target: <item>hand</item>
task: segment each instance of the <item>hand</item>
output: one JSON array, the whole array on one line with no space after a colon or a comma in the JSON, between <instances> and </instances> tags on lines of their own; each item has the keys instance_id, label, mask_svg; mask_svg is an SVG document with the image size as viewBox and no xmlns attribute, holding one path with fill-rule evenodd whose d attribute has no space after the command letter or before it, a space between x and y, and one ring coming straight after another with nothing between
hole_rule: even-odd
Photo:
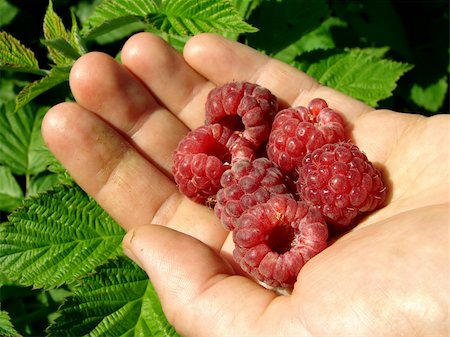
<instances>
[{"instance_id":1,"label":"hand","mask_svg":"<svg viewBox=\"0 0 450 337\"><path fill-rule=\"evenodd\" d=\"M183 336L415 336L445 336L449 328L448 242L449 208L449 148L450 116L438 115L431 118L382 110L377 111L345 95L320 85L307 75L245 46L214 35L204 34L191 38L182 56L156 36L143 32L129 39L121 54L123 65L103 53L88 53L76 62L70 75L70 85L77 103L62 103L52 108L45 117L42 130L46 143L83 189L88 193L128 231L123 243L125 251L147 272L159 296L168 319ZM371 214L353 230L339 238L324 251L309 261L301 271L291 296L280 296L242 275L232 261L233 242L210 209L192 202L180 194L171 177L171 155L179 140L190 130L203 124L205 99L211 88L233 80L246 80L267 87L286 105L304 105L315 97L322 97L333 107L344 114L354 141L382 171L389 190L387 206Z\"/></svg>"}]
</instances>

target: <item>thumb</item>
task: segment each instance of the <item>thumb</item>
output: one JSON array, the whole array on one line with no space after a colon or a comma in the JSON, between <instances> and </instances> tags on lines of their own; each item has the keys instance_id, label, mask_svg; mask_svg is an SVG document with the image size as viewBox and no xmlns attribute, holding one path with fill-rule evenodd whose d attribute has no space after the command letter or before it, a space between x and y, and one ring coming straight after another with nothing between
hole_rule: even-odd
<instances>
[{"instance_id":1,"label":"thumb","mask_svg":"<svg viewBox=\"0 0 450 337\"><path fill-rule=\"evenodd\" d=\"M157 225L147 225L134 228L125 237L123 241L124 252L146 271L158 295L167 318L177 331L184 336L238 336L248 335L255 332L255 326L263 313L271 304L277 295L246 278L235 274L230 266L220 254L202 242L190 236L169 228Z\"/></svg>"}]
</instances>

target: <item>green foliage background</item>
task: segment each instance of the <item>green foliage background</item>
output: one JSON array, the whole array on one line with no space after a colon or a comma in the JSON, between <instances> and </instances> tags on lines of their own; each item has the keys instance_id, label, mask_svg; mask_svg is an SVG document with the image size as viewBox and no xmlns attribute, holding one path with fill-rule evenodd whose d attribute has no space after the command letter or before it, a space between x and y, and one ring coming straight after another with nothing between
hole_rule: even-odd
<instances>
[{"instance_id":1,"label":"green foliage background","mask_svg":"<svg viewBox=\"0 0 450 337\"><path fill-rule=\"evenodd\" d=\"M214 32L246 44L306 72L324 84L344 92L373 106L426 115L448 112L449 36L448 16L449 6L447 1L413 1L237 0L80 0L26 1L0 0L0 304L0 336L178 336L165 318L158 299L144 272L123 256L120 245L124 232L95 202L81 190L46 148L40 134L41 120L50 106L61 101L73 100L67 82L71 66L76 59L88 51L100 50L120 59L120 48L130 35L138 31L149 31L160 35L180 51L189 36L204 32Z\"/></svg>"}]
</instances>

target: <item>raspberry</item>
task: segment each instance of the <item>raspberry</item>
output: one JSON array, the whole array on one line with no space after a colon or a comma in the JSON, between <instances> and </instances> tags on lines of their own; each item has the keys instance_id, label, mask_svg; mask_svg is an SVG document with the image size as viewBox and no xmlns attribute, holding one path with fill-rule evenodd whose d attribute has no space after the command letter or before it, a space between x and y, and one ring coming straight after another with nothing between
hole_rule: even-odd
<instances>
[{"instance_id":1,"label":"raspberry","mask_svg":"<svg viewBox=\"0 0 450 337\"><path fill-rule=\"evenodd\" d=\"M300 106L293 108L289 108L282 110L277 114L273 123L267 146L267 154L269 158L277 164L284 173L290 176L295 180L297 177L296 169L306 154L318 148L327 143L334 143L344 139L344 122L338 113L326 106L326 102L321 99L313 99L309 105L310 109Z\"/></svg>"},{"instance_id":2,"label":"raspberry","mask_svg":"<svg viewBox=\"0 0 450 337\"><path fill-rule=\"evenodd\" d=\"M214 196L221 187L220 183L220 179L223 173L230 167L231 155L230 151L227 145L234 140L233 131L226 127L219 124L212 124L207 126L202 126L188 133L179 143L173 155L173 162L172 173L180 191L193 200L199 203L204 203L209 198Z\"/></svg>"},{"instance_id":3,"label":"raspberry","mask_svg":"<svg viewBox=\"0 0 450 337\"><path fill-rule=\"evenodd\" d=\"M342 142L334 144L327 144L311 153L305 156L299 169L299 179L297 183L297 189L302 199L311 204L318 206L330 226L335 230L340 230L348 228L359 214L375 210L382 205L386 197L386 188L382 180L380 173L357 146L346 142Z\"/></svg>"},{"instance_id":4,"label":"raspberry","mask_svg":"<svg viewBox=\"0 0 450 337\"><path fill-rule=\"evenodd\" d=\"M229 230L234 230L237 220L245 210L257 204L265 203L273 194L287 194L288 192L284 182L284 176L276 166L266 158L258 158L253 161L245 160L240 160L234 163L231 168L224 172L220 181L222 188L217 192L215 208L214 209L216 214L225 228Z\"/></svg>"},{"instance_id":5,"label":"raspberry","mask_svg":"<svg viewBox=\"0 0 450 337\"><path fill-rule=\"evenodd\" d=\"M327 247L328 232L327 227L319 210L314 207L310 207L302 201L297 201L287 195L274 195L266 203L258 204L244 212L238 221L238 225L233 232L233 239L235 243L234 257L244 271L266 285L272 287L293 287L300 270L307 261Z\"/></svg>"},{"instance_id":6,"label":"raspberry","mask_svg":"<svg viewBox=\"0 0 450 337\"><path fill-rule=\"evenodd\" d=\"M380 207L386 199L386 189L379 172L357 146L345 141L344 120L336 111L330 108L325 100L318 98L312 99L306 107L298 106L278 111L278 99L267 89L249 82L232 82L216 88L209 93L205 106L205 125L188 133L178 145L173 156L173 174L180 191L193 200L211 206L210 202L215 203L214 210L224 227L231 231L235 247L232 255L242 269L266 287L289 288L294 285L301 269L309 260L326 248L330 231L340 232L354 226L361 215Z\"/></svg>"},{"instance_id":7,"label":"raspberry","mask_svg":"<svg viewBox=\"0 0 450 337\"><path fill-rule=\"evenodd\" d=\"M242 137L250 141L256 150L262 144L267 141L270 131L272 122L278 108L278 102L276 97L267 89L256 84L245 82L231 82L214 89L208 95L205 107L206 113L205 124L220 123L234 130L242 133Z\"/></svg>"}]
</instances>

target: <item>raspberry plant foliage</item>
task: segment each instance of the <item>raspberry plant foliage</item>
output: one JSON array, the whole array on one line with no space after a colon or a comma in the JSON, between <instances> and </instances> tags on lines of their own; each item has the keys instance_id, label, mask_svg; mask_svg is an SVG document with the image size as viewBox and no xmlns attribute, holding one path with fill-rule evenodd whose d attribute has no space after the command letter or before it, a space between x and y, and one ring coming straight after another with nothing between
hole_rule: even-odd
<instances>
[{"instance_id":1,"label":"raspberry plant foliage","mask_svg":"<svg viewBox=\"0 0 450 337\"><path fill-rule=\"evenodd\" d=\"M10 224L1 226L2 240L0 247L1 256L0 263L7 272L8 276L18 280L21 284L47 288L57 287L65 282L70 283L106 261L121 254L121 242L124 232L95 202L77 187L62 186L37 197L29 198L9 216Z\"/></svg>"},{"instance_id":2,"label":"raspberry plant foliage","mask_svg":"<svg viewBox=\"0 0 450 337\"><path fill-rule=\"evenodd\" d=\"M10 320L10 317L7 311L0 311L0 336L11 336L18 335L18 333L14 328Z\"/></svg>"},{"instance_id":3,"label":"raspberry plant foliage","mask_svg":"<svg viewBox=\"0 0 450 337\"><path fill-rule=\"evenodd\" d=\"M411 69L412 57L402 57L402 53L395 53L404 43L389 44L360 38L359 44L344 44L333 34L336 29L348 30L360 13L355 13L355 7L325 1L291 0L124 0L77 0L49 3L42 13L38 27L26 22L27 34L14 34L23 6L7 0L0 0L0 174L0 233L0 287L12 287L13 291L28 285L48 294L57 289L68 289L68 296L61 308L42 319L41 325L50 326L45 332L32 326L45 305L27 312L30 322L24 325L8 299L3 301L0 313L0 336L16 335L87 336L126 334L120 327L127 327L127 335L177 336L162 313L158 299L144 273L121 256L120 243L124 231L80 189L45 147L40 134L40 123L50 104L73 99L66 88L70 70L75 60L90 50L104 50L118 56L121 43L135 31L149 31L160 35L176 48L181 50L188 37L201 32L214 32L244 43L303 70L324 84L335 88L374 106L392 95L401 77ZM417 82L413 87L399 92L407 100L432 112L442 107L448 92L448 67L437 81ZM392 6L387 0L383 16L394 17ZM88 254L86 262L80 263L77 254ZM358 8L376 13L369 5L363 4ZM60 315L56 322L50 317L54 314ZM32 35L41 30L40 38ZM36 12L33 7L32 15L36 21ZM391 57L405 62L392 61ZM98 220L91 220L96 213Z\"/></svg>"},{"instance_id":4,"label":"raspberry plant foliage","mask_svg":"<svg viewBox=\"0 0 450 337\"><path fill-rule=\"evenodd\" d=\"M81 284L74 288L74 295L65 302L60 311L61 315L49 329L51 335L58 336L66 335L68 330L72 336L83 336L89 334L95 336L99 335L116 336L128 335L141 336L173 336L177 334L167 321L160 318L164 316L162 309L156 300L156 294L145 272L126 258L120 257L101 266L97 269L95 274L84 277ZM79 306L83 306L84 310L80 312ZM110 322L120 322L120 324L114 324ZM98 305L99 301L103 305Z\"/></svg>"}]
</instances>

